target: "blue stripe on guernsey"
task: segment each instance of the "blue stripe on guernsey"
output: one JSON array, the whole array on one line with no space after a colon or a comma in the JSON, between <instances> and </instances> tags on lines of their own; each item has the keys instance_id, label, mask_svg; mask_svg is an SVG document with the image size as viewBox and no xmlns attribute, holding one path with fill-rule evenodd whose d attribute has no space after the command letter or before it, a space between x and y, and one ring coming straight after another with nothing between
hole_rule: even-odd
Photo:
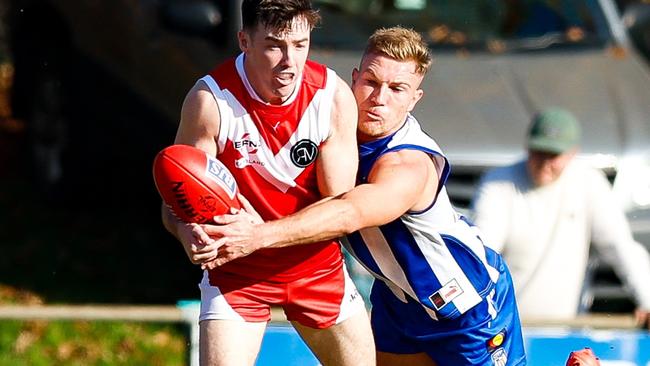
<instances>
[{"instance_id":1,"label":"blue stripe on guernsey","mask_svg":"<svg viewBox=\"0 0 650 366\"><path fill-rule=\"evenodd\" d=\"M500 271L499 265L502 265L503 260L499 253L492 249L492 248L485 246L485 251L486 261L488 265Z\"/></svg>"},{"instance_id":2,"label":"blue stripe on guernsey","mask_svg":"<svg viewBox=\"0 0 650 366\"><path fill-rule=\"evenodd\" d=\"M380 229L391 249L392 253L400 267L404 272L407 280L419 301L430 308L435 309L429 297L441 288L442 284L437 279L432 269L411 233L402 221L398 219L386 225L382 225ZM447 310L453 310L451 304L443 309L446 311L438 313L444 317ZM423 282L422 279L428 279Z\"/></svg>"},{"instance_id":3,"label":"blue stripe on guernsey","mask_svg":"<svg viewBox=\"0 0 650 366\"><path fill-rule=\"evenodd\" d=\"M485 297L494 286L486 267L479 257L478 258L474 252L457 239L449 235L441 235L450 252L458 264L463 270L465 274L470 280L481 297Z\"/></svg>"},{"instance_id":4,"label":"blue stripe on guernsey","mask_svg":"<svg viewBox=\"0 0 650 366\"><path fill-rule=\"evenodd\" d=\"M384 151L386 146L390 141L393 135L391 135L384 138L359 145L359 162L358 179L359 183L366 183L368 175L374 163L377 159Z\"/></svg>"},{"instance_id":5,"label":"blue stripe on guernsey","mask_svg":"<svg viewBox=\"0 0 650 366\"><path fill-rule=\"evenodd\" d=\"M351 255L358 259L361 264L369 271L376 274L381 274L381 271L379 267L372 256L368 248L364 243L359 232L355 232L348 235L342 241L342 242Z\"/></svg>"}]
</instances>

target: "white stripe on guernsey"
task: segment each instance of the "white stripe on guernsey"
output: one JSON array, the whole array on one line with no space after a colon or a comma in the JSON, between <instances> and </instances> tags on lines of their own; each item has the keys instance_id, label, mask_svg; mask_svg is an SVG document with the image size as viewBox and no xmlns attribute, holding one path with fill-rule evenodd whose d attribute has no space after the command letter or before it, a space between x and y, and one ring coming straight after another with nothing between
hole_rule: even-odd
<instances>
[{"instance_id":1,"label":"white stripe on guernsey","mask_svg":"<svg viewBox=\"0 0 650 366\"><path fill-rule=\"evenodd\" d=\"M235 111L229 107L225 96L214 79L210 75L206 75L197 82L203 82L210 90L217 104L220 117L220 125L218 139L218 154L222 152L228 137L228 133L222 133L222 131L228 131L230 127L230 121L234 120L233 114Z\"/></svg>"},{"instance_id":2,"label":"white stripe on guernsey","mask_svg":"<svg viewBox=\"0 0 650 366\"><path fill-rule=\"evenodd\" d=\"M415 299L418 298L407 279L401 267L392 254L392 251L381 231L377 226L358 230L364 242L368 247L370 253L380 270L385 278L391 281L384 281L391 287L389 282L392 282L409 295ZM393 292L396 291L392 288Z\"/></svg>"},{"instance_id":3,"label":"white stripe on guernsey","mask_svg":"<svg viewBox=\"0 0 650 366\"><path fill-rule=\"evenodd\" d=\"M331 126L331 111L333 104L333 98L336 87L337 76L332 70L327 69L328 74L326 87L317 91L301 118L300 125L302 127L307 119L310 124L309 128L299 128L295 131L288 141L280 150L276 156L276 160L281 167L296 178L304 169L296 166L291 159L291 148L297 144L300 140L307 139L319 145L329 137Z\"/></svg>"},{"instance_id":4,"label":"white stripe on guernsey","mask_svg":"<svg viewBox=\"0 0 650 366\"><path fill-rule=\"evenodd\" d=\"M250 139L260 143L257 154L252 158L265 164L252 164L253 168L266 180L284 193L290 188L296 186L295 180L305 169L298 167L291 161L291 147L301 140L307 139L319 145L326 140L330 132L330 112L332 108L333 95L336 89L336 74L328 68L328 81L325 89L321 89L317 91L303 114L296 130L289 140L276 155L272 154L271 150L260 136L259 131L248 113L230 91L221 89L213 78L209 74L201 79L210 89L219 107L221 122L218 140L218 151L222 152L229 137L234 139L248 133ZM244 123L232 123L237 119Z\"/></svg>"},{"instance_id":5,"label":"white stripe on guernsey","mask_svg":"<svg viewBox=\"0 0 650 366\"><path fill-rule=\"evenodd\" d=\"M395 146L402 144L406 142L410 144L422 146L437 152L442 156L443 154L441 149L437 143L425 133L423 132L416 119L409 113L406 120L406 125L399 130L391 140L387 146L389 149Z\"/></svg>"},{"instance_id":6,"label":"white stripe on guernsey","mask_svg":"<svg viewBox=\"0 0 650 366\"><path fill-rule=\"evenodd\" d=\"M453 280L457 281L463 292L460 296L456 297L452 302L455 305L459 312L464 313L482 300L471 282L467 277L462 269L458 264L446 245L442 244L442 240L437 233L433 234L436 238L423 235L425 232L417 231L413 231L411 225L406 225L426 260L440 284L445 284Z\"/></svg>"},{"instance_id":7,"label":"white stripe on guernsey","mask_svg":"<svg viewBox=\"0 0 650 366\"><path fill-rule=\"evenodd\" d=\"M210 89L219 107L221 120L220 131L218 139L218 151L222 152L225 147L227 141L230 136L242 136L247 132L251 140L260 144L254 158L265 165L255 164L251 165L262 177L281 191L285 192L290 188L296 185L293 177L287 174L282 170L284 163L279 166L269 147L261 137L257 128L248 113L230 91L221 89L213 78L209 74L201 79ZM234 116L238 116L242 123L232 123L236 120Z\"/></svg>"},{"instance_id":8,"label":"white stripe on guernsey","mask_svg":"<svg viewBox=\"0 0 650 366\"><path fill-rule=\"evenodd\" d=\"M488 264L486 256L486 250L483 242L479 239L480 235L480 231L478 227L469 225L466 221L457 218L457 222L455 226L446 232L448 234L456 238L465 244L481 261L487 270L492 282L496 283L500 275L499 270Z\"/></svg>"},{"instance_id":9,"label":"white stripe on guernsey","mask_svg":"<svg viewBox=\"0 0 650 366\"><path fill-rule=\"evenodd\" d=\"M401 302L407 303L406 295L405 295L404 291L381 274L377 273L367 266L363 261L358 259L359 258L353 249L346 235L340 239L341 244L348 250L353 257L357 258L357 262L367 270L375 279L380 280L386 284L386 285L394 294Z\"/></svg>"},{"instance_id":10,"label":"white stripe on guernsey","mask_svg":"<svg viewBox=\"0 0 650 366\"><path fill-rule=\"evenodd\" d=\"M488 264L486 256L485 246L480 239L480 245L483 250L473 250L481 260L487 270L491 280L495 283L497 282L500 275L499 270ZM479 228L475 226L471 226L468 224L470 232L480 238L480 232Z\"/></svg>"},{"instance_id":11,"label":"white stripe on guernsey","mask_svg":"<svg viewBox=\"0 0 650 366\"><path fill-rule=\"evenodd\" d=\"M219 107L221 120L220 131L218 141L218 151L222 152L229 137L243 136L247 132L250 139L260 144L254 159L265 164L251 164L252 168L256 170L262 177L281 191L286 192L289 188L297 186L294 179L305 169L297 167L291 163L290 150L286 146L282 148L278 155L274 156L271 150L260 136L259 131L248 113L229 90L221 90L215 80L209 75L201 79L210 89ZM291 138L288 146L298 141L297 136L308 135L307 133L297 134L302 129L298 129ZM241 123L232 123L235 119L234 115L238 115ZM309 113L309 107L305 114Z\"/></svg>"},{"instance_id":12,"label":"white stripe on guernsey","mask_svg":"<svg viewBox=\"0 0 650 366\"><path fill-rule=\"evenodd\" d=\"M338 75L332 70L327 67L327 82L325 87L322 91L323 96L321 97L325 103L320 103L317 121L318 134L324 142L330 135L331 127L331 112L333 108L333 102L338 83Z\"/></svg>"},{"instance_id":13,"label":"white stripe on guernsey","mask_svg":"<svg viewBox=\"0 0 650 366\"><path fill-rule=\"evenodd\" d=\"M406 299L402 293L405 292L414 299L418 298L407 279L405 274L393 255L391 250L386 240L381 231L378 227L371 227L359 231L364 243L368 246L369 251L383 275L389 280L384 282L401 301L406 302ZM433 320L438 320L436 312L423 305L423 307Z\"/></svg>"},{"instance_id":14,"label":"white stripe on guernsey","mask_svg":"<svg viewBox=\"0 0 650 366\"><path fill-rule=\"evenodd\" d=\"M486 298L488 306L488 312L493 320L497 318L498 313L494 304L495 289L492 289L489 294Z\"/></svg>"}]
</instances>

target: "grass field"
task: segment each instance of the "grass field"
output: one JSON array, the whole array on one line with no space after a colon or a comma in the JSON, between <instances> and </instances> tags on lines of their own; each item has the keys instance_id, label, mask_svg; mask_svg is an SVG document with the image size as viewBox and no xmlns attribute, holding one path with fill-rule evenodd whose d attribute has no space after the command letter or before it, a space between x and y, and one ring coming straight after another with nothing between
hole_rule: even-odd
<instances>
[{"instance_id":1,"label":"grass field","mask_svg":"<svg viewBox=\"0 0 650 366\"><path fill-rule=\"evenodd\" d=\"M0 366L27 365L35 366L68 365L181 365L186 364L187 350L186 338L182 327L168 324L149 324L112 322L64 321L49 322L41 321L0 321Z\"/></svg>"},{"instance_id":2,"label":"grass field","mask_svg":"<svg viewBox=\"0 0 650 366\"><path fill-rule=\"evenodd\" d=\"M0 366L28 365L32 366L73 365L185 365L188 353L188 344L187 327L181 324L98 321L34 321L0 320ZM35 293L0 285L0 304L17 304L34 305L43 303L43 299Z\"/></svg>"}]
</instances>

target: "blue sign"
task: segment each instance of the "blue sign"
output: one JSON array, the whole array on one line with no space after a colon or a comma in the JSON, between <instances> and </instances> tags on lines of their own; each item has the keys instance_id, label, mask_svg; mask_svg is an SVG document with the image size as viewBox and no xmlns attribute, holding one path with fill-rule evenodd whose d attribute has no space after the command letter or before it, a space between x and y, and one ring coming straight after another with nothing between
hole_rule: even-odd
<instances>
[{"instance_id":1,"label":"blue sign","mask_svg":"<svg viewBox=\"0 0 650 366\"><path fill-rule=\"evenodd\" d=\"M621 330L572 330L532 328L524 328L524 338L529 362L528 366L551 366L555 365L564 366L570 352L588 347L592 349L594 353L600 360L602 366L650 366L650 333L643 331Z\"/></svg>"},{"instance_id":2,"label":"blue sign","mask_svg":"<svg viewBox=\"0 0 650 366\"><path fill-rule=\"evenodd\" d=\"M564 366L570 352L588 347L593 349L594 353L599 357L602 366L650 366L650 333L642 331L612 330L565 330L557 328L524 328L525 345L528 359L528 366ZM270 324L266 331L256 366L317 366L319 363L309 349L291 326L277 324Z\"/></svg>"}]
</instances>

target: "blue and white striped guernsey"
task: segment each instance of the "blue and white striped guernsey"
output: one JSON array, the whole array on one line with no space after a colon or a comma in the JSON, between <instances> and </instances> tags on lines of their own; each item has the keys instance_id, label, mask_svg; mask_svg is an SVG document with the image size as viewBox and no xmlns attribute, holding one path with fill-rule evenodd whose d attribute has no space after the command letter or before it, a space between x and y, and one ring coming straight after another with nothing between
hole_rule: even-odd
<instances>
[{"instance_id":1,"label":"blue and white striped guernsey","mask_svg":"<svg viewBox=\"0 0 650 366\"><path fill-rule=\"evenodd\" d=\"M429 154L436 165L439 177L438 195L433 204L423 211L406 213L392 222L378 227L366 228L348 235L342 242L346 247L377 279L384 281L396 296L405 303L407 295L418 301L433 319L454 319L481 302L492 290L499 276L497 254L484 246L479 236L478 229L472 225L452 207L444 185L450 171L448 162L436 142L423 131L415 118L409 114L405 123L395 134L360 145L359 184L366 183L368 174L377 159L384 154L404 149L420 150Z\"/></svg>"}]
</instances>

